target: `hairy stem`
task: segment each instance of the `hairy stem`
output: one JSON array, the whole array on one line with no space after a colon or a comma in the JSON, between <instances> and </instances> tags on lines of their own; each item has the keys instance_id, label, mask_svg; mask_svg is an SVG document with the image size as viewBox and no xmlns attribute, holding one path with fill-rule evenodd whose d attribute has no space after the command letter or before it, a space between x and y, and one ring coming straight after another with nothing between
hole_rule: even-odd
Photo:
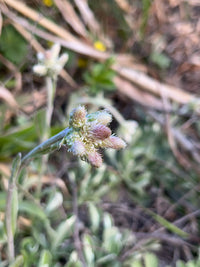
<instances>
[{"instance_id":1,"label":"hairy stem","mask_svg":"<svg viewBox=\"0 0 200 267\"><path fill-rule=\"evenodd\" d=\"M15 259L14 244L14 237L11 226L12 224L12 219L11 215L12 211L12 200L14 188L14 186L12 182L9 186L7 194L6 209L6 227L7 231L8 245L8 256L10 264Z\"/></svg>"},{"instance_id":2,"label":"hairy stem","mask_svg":"<svg viewBox=\"0 0 200 267\"><path fill-rule=\"evenodd\" d=\"M53 112L53 104L55 93L56 81L57 80L52 78L48 76L46 78L47 95L47 103L46 120L46 129L47 127L46 132L47 130L46 134L48 134L48 131L50 127L52 114Z\"/></svg>"},{"instance_id":3,"label":"hairy stem","mask_svg":"<svg viewBox=\"0 0 200 267\"><path fill-rule=\"evenodd\" d=\"M42 142L49 138L49 134L51 125L51 121L53 112L54 105L54 100L56 85L56 79L50 76L46 76L45 80L46 84L47 98L46 112L45 117L45 126L44 131L41 137L41 139L40 141ZM37 196L39 197L41 192L42 184L41 179L46 170L46 168L48 160L48 154L44 155L43 154L40 162L39 169L37 192Z\"/></svg>"},{"instance_id":4,"label":"hairy stem","mask_svg":"<svg viewBox=\"0 0 200 267\"><path fill-rule=\"evenodd\" d=\"M23 157L21 162L24 166L25 165L27 161L34 157L43 152L49 148L57 142L61 141L67 134L69 132L69 128L67 127L62 131L45 141L33 149L26 155Z\"/></svg>"},{"instance_id":5,"label":"hairy stem","mask_svg":"<svg viewBox=\"0 0 200 267\"><path fill-rule=\"evenodd\" d=\"M13 262L15 258L14 240L14 236L16 228L17 223L18 205L18 201L16 184L18 176L20 171L21 161L21 153L19 153L13 161L12 168L11 176L9 180L6 203L6 220L5 218L7 236L8 242L8 255L9 263Z\"/></svg>"}]
</instances>

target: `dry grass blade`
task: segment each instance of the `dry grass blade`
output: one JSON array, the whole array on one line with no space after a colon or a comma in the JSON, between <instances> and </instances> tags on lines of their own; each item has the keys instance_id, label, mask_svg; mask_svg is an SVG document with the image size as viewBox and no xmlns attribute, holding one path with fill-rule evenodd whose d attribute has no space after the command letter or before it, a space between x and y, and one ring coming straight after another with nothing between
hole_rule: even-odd
<instances>
[{"instance_id":1,"label":"dry grass blade","mask_svg":"<svg viewBox=\"0 0 200 267\"><path fill-rule=\"evenodd\" d=\"M28 18L32 19L34 21L50 31L66 40L71 41L76 41L76 38L72 36L73 35L63 28L58 26L57 24L44 17L41 13L39 13L25 5L25 4L19 1L13 0L1 0L0 2L6 3L8 5Z\"/></svg>"},{"instance_id":2,"label":"dry grass blade","mask_svg":"<svg viewBox=\"0 0 200 267\"><path fill-rule=\"evenodd\" d=\"M132 11L132 7L128 2L127 0L115 0L115 1L117 4L124 12L129 13Z\"/></svg>"},{"instance_id":3,"label":"dry grass blade","mask_svg":"<svg viewBox=\"0 0 200 267\"><path fill-rule=\"evenodd\" d=\"M182 0L182 2L186 2L188 4L196 6L200 6L200 4L199 0L190 0L189 2L185 0Z\"/></svg>"},{"instance_id":4,"label":"dry grass blade","mask_svg":"<svg viewBox=\"0 0 200 267\"><path fill-rule=\"evenodd\" d=\"M199 162L200 164L200 152L195 146L193 141L182 133L180 130L171 126L169 127L166 129L168 136L168 141L172 150L172 151L179 162L180 163L186 168L192 168L198 173L200 173ZM156 121L165 129L166 125L166 123L165 119L161 116L152 111L148 111L148 114ZM177 148L178 147L182 148L182 149L181 153ZM192 162L191 157L195 162L196 163ZM182 154L184 150L186 153Z\"/></svg>"},{"instance_id":5,"label":"dry grass blade","mask_svg":"<svg viewBox=\"0 0 200 267\"><path fill-rule=\"evenodd\" d=\"M101 52L75 38L74 39L73 41L68 39L64 34L64 38L62 32L63 28L56 25L56 29L55 27L51 29L51 27L46 28L51 32L56 33L56 36L54 35L48 33L32 25L26 20L18 16L14 13L7 9L2 5L1 6L2 12L11 20L21 25L27 29L31 32L44 39L48 41L51 41L55 43L58 43L63 46L71 50L84 55L100 60L105 60L109 58L110 54L109 53ZM57 37L58 36L62 37L61 38ZM2 0L0 0L1 3ZM7 0L10 1L12 0Z\"/></svg>"},{"instance_id":6,"label":"dry grass blade","mask_svg":"<svg viewBox=\"0 0 200 267\"><path fill-rule=\"evenodd\" d=\"M94 58L98 60L105 60L110 57L110 53L101 52L96 50L92 47L82 42L73 36L66 30L45 18L41 15L23 4L14 0L4 0L8 4L26 16L32 19L37 22L41 25L61 38L56 37L33 26L27 21L23 19L18 17L13 13L7 10L2 6L2 10L9 18L22 25L30 31L44 39L59 43L63 46L71 50L84 55ZM121 76L132 82L139 87L147 91L151 94L157 95L160 99L161 95L160 94L162 90L167 98L176 102L180 104L186 104L190 102L196 98L195 96L182 90L182 89L176 87L163 84L156 80L141 72L136 71L134 68L130 68L125 65L122 68L119 61L120 55L115 55L118 59L113 69ZM76 0L76 4L87 5L84 1ZM3 0L0 0L1 3Z\"/></svg>"},{"instance_id":7,"label":"dry grass blade","mask_svg":"<svg viewBox=\"0 0 200 267\"><path fill-rule=\"evenodd\" d=\"M19 108L19 107L15 99L11 93L6 88L2 86L0 86L0 99L2 99L12 108L16 110Z\"/></svg>"},{"instance_id":8,"label":"dry grass blade","mask_svg":"<svg viewBox=\"0 0 200 267\"><path fill-rule=\"evenodd\" d=\"M100 27L92 12L87 3L87 1L83 0L74 0L75 3L80 12L85 23L88 26L92 33L97 34L100 32Z\"/></svg>"},{"instance_id":9,"label":"dry grass blade","mask_svg":"<svg viewBox=\"0 0 200 267\"><path fill-rule=\"evenodd\" d=\"M154 3L153 7L155 11L156 16L160 24L161 23L165 23L163 22L167 21L167 17L165 7L164 2L157 0L155 0Z\"/></svg>"},{"instance_id":10,"label":"dry grass blade","mask_svg":"<svg viewBox=\"0 0 200 267\"><path fill-rule=\"evenodd\" d=\"M87 0L74 0L75 3L80 12L83 19L85 23L88 27L94 36L98 36L99 40L100 40L108 47L112 46L111 45L111 40L102 33L101 28L101 27L98 22L95 18L95 17L87 2Z\"/></svg>"},{"instance_id":11,"label":"dry grass blade","mask_svg":"<svg viewBox=\"0 0 200 267\"><path fill-rule=\"evenodd\" d=\"M76 32L81 36L87 39L88 41L89 37L85 28L83 24L75 12L73 7L72 6L70 2L62 0L56 0L54 1L57 7L61 13L66 22L72 27L75 32Z\"/></svg>"},{"instance_id":12,"label":"dry grass blade","mask_svg":"<svg viewBox=\"0 0 200 267\"><path fill-rule=\"evenodd\" d=\"M78 88L78 85L71 76L70 76L66 70L62 69L61 73L59 74L71 87L75 89Z\"/></svg>"},{"instance_id":13,"label":"dry grass blade","mask_svg":"<svg viewBox=\"0 0 200 267\"><path fill-rule=\"evenodd\" d=\"M144 92L137 88L129 82L121 78L117 77L116 76L114 80L116 87L117 87L119 92L137 102L141 104L142 105L150 107L155 109L162 110L163 110L163 106L161 101L157 98Z\"/></svg>"},{"instance_id":14,"label":"dry grass blade","mask_svg":"<svg viewBox=\"0 0 200 267\"><path fill-rule=\"evenodd\" d=\"M173 100L178 103L182 104L186 104L195 99L195 96L182 90L182 89L160 83L160 82L152 78L141 72L136 71L133 69L122 67L116 64L113 68L115 71L123 77L131 81L138 86L160 97L161 95L162 90L166 96L167 97L172 100Z\"/></svg>"},{"instance_id":15,"label":"dry grass blade","mask_svg":"<svg viewBox=\"0 0 200 267\"><path fill-rule=\"evenodd\" d=\"M173 136L172 128L170 122L170 117L168 111L170 109L170 105L168 100L166 96L165 97L164 92L161 92L161 96L163 101L163 106L166 112L165 113L165 120L166 130L168 141L168 142L173 153L177 160L183 167L190 168L191 166L191 165L187 160L180 152L177 147L174 135Z\"/></svg>"}]
</instances>

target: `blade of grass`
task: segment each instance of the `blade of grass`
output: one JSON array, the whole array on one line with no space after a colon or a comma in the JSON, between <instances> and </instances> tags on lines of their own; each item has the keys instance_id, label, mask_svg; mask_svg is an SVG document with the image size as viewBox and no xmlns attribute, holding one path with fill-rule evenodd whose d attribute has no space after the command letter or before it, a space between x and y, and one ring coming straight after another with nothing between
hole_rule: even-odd
<instances>
[{"instance_id":1,"label":"blade of grass","mask_svg":"<svg viewBox=\"0 0 200 267\"><path fill-rule=\"evenodd\" d=\"M166 219L150 210L150 209L143 207L140 206L144 211L154 218L154 219L168 230L175 234L176 234L183 238L187 238L189 235L189 234L182 230L180 228L176 226L172 223L166 220Z\"/></svg>"}]
</instances>

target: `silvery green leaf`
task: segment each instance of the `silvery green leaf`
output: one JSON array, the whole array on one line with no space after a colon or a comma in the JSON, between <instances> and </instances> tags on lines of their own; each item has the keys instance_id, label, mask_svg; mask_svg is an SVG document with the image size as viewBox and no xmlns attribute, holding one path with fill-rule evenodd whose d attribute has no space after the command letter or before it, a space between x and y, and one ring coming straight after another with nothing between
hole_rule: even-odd
<instances>
[{"instance_id":1,"label":"silvery green leaf","mask_svg":"<svg viewBox=\"0 0 200 267\"><path fill-rule=\"evenodd\" d=\"M79 261L73 262L68 262L67 265L63 266L66 267L83 267L82 263L78 260Z\"/></svg>"},{"instance_id":2,"label":"silvery green leaf","mask_svg":"<svg viewBox=\"0 0 200 267\"><path fill-rule=\"evenodd\" d=\"M22 201L21 201L19 205L19 209L21 212L25 212L30 215L40 218L42 220L46 220L47 218L47 217L42 208L35 203L34 202L24 201L26 200Z\"/></svg>"},{"instance_id":3,"label":"silvery green leaf","mask_svg":"<svg viewBox=\"0 0 200 267\"><path fill-rule=\"evenodd\" d=\"M0 220L0 244L5 244L3 243L7 242L7 238L4 225L3 221Z\"/></svg>"},{"instance_id":4,"label":"silvery green leaf","mask_svg":"<svg viewBox=\"0 0 200 267\"><path fill-rule=\"evenodd\" d=\"M55 240L54 238L53 243L52 245L54 250L61 244L64 239L72 235L73 233L73 229L75 221L75 217L74 215L69 218L62 222L61 222L56 231Z\"/></svg>"},{"instance_id":5,"label":"silvery green leaf","mask_svg":"<svg viewBox=\"0 0 200 267\"><path fill-rule=\"evenodd\" d=\"M101 198L110 191L110 187L106 184L104 185L99 186L99 187L95 192L94 196L93 197L95 200Z\"/></svg>"},{"instance_id":6,"label":"silvery green leaf","mask_svg":"<svg viewBox=\"0 0 200 267\"><path fill-rule=\"evenodd\" d=\"M200 266L199 263L195 263L194 261L189 261L186 265L186 267L199 267Z\"/></svg>"},{"instance_id":7,"label":"silvery green leaf","mask_svg":"<svg viewBox=\"0 0 200 267\"><path fill-rule=\"evenodd\" d=\"M51 267L52 257L52 256L49 250L45 250L45 249L41 252L40 257L38 267Z\"/></svg>"},{"instance_id":8,"label":"silvery green leaf","mask_svg":"<svg viewBox=\"0 0 200 267\"><path fill-rule=\"evenodd\" d=\"M140 262L142 261L136 260L132 261L134 262L130 262L128 266L131 267L143 267L142 263Z\"/></svg>"},{"instance_id":9,"label":"silvery green leaf","mask_svg":"<svg viewBox=\"0 0 200 267\"><path fill-rule=\"evenodd\" d=\"M100 222L100 215L98 210L95 205L91 202L89 202L88 205L90 218L92 231L94 231L94 232L98 230Z\"/></svg>"},{"instance_id":10,"label":"silvery green leaf","mask_svg":"<svg viewBox=\"0 0 200 267\"><path fill-rule=\"evenodd\" d=\"M176 262L176 267L186 267L185 263L183 261L179 260Z\"/></svg>"},{"instance_id":11,"label":"silvery green leaf","mask_svg":"<svg viewBox=\"0 0 200 267\"><path fill-rule=\"evenodd\" d=\"M110 228L111 228L113 224L111 216L109 213L104 213L104 218L103 223L104 221L104 227L105 229Z\"/></svg>"},{"instance_id":12,"label":"silvery green leaf","mask_svg":"<svg viewBox=\"0 0 200 267\"><path fill-rule=\"evenodd\" d=\"M22 255L18 255L20 256L17 256L13 263L8 266L10 267L19 267L23 266L24 261L24 257Z\"/></svg>"},{"instance_id":13,"label":"silvery green leaf","mask_svg":"<svg viewBox=\"0 0 200 267\"><path fill-rule=\"evenodd\" d=\"M91 236L90 236L87 234L86 233L83 237L83 249L86 261L88 265L88 267L93 267L94 265L94 260L95 256L92 248L92 241Z\"/></svg>"},{"instance_id":14,"label":"silvery green leaf","mask_svg":"<svg viewBox=\"0 0 200 267\"><path fill-rule=\"evenodd\" d=\"M18 192L16 186L14 185L12 196L11 207L11 223L13 236L15 234L17 223L17 219L19 206L18 201Z\"/></svg>"},{"instance_id":15,"label":"silvery green leaf","mask_svg":"<svg viewBox=\"0 0 200 267\"><path fill-rule=\"evenodd\" d=\"M68 262L64 267L83 267L83 266L79 259L78 258L77 252L75 251L74 250L71 254Z\"/></svg>"},{"instance_id":16,"label":"silvery green leaf","mask_svg":"<svg viewBox=\"0 0 200 267\"><path fill-rule=\"evenodd\" d=\"M103 165L96 173L92 178L92 185L94 186L98 186L102 181L104 177L104 174L106 169L106 165Z\"/></svg>"},{"instance_id":17,"label":"silvery green leaf","mask_svg":"<svg viewBox=\"0 0 200 267\"><path fill-rule=\"evenodd\" d=\"M118 228L113 226L114 227L106 228L104 229L103 236L103 246L106 251L110 253L118 254L122 247L122 235L119 231Z\"/></svg>"},{"instance_id":18,"label":"silvery green leaf","mask_svg":"<svg viewBox=\"0 0 200 267\"><path fill-rule=\"evenodd\" d=\"M26 237L22 240L21 245L22 251L27 251L30 255L32 254L36 254L39 250L39 245L35 240L33 237Z\"/></svg>"},{"instance_id":19,"label":"silvery green leaf","mask_svg":"<svg viewBox=\"0 0 200 267\"><path fill-rule=\"evenodd\" d=\"M58 208L62 205L63 201L63 195L59 192L55 192L48 203L46 207L46 212L49 213L50 213Z\"/></svg>"},{"instance_id":20,"label":"silvery green leaf","mask_svg":"<svg viewBox=\"0 0 200 267\"><path fill-rule=\"evenodd\" d=\"M81 181L80 188L80 199L84 201L87 196L87 198L92 196L88 195L88 191L90 187L91 183L91 175L89 174L87 175L86 175L84 179Z\"/></svg>"},{"instance_id":21,"label":"silvery green leaf","mask_svg":"<svg viewBox=\"0 0 200 267\"><path fill-rule=\"evenodd\" d=\"M12 170L11 174L10 183L15 182L16 182L16 181L18 174L21 164L21 153L18 153L18 154L14 160L13 161L12 166Z\"/></svg>"},{"instance_id":22,"label":"silvery green leaf","mask_svg":"<svg viewBox=\"0 0 200 267\"><path fill-rule=\"evenodd\" d=\"M156 256L154 254L150 253L146 253L144 256L145 267L158 267L158 260Z\"/></svg>"},{"instance_id":23,"label":"silvery green leaf","mask_svg":"<svg viewBox=\"0 0 200 267\"><path fill-rule=\"evenodd\" d=\"M116 259L116 254L107 254L107 255L100 258L96 261L96 263L101 265L107 263L111 262Z\"/></svg>"}]
</instances>

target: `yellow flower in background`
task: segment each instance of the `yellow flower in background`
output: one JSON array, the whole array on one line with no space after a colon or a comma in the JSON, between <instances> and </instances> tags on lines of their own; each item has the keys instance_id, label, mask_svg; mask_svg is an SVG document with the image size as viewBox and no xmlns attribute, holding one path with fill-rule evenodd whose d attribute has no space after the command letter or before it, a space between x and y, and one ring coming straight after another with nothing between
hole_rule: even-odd
<instances>
[{"instance_id":1,"label":"yellow flower in background","mask_svg":"<svg viewBox=\"0 0 200 267\"><path fill-rule=\"evenodd\" d=\"M98 40L94 42L94 47L98 50L102 52L105 52L106 50L106 46L100 41Z\"/></svg>"},{"instance_id":2,"label":"yellow flower in background","mask_svg":"<svg viewBox=\"0 0 200 267\"><path fill-rule=\"evenodd\" d=\"M47 42L47 46L50 48L55 44L53 42L48 40Z\"/></svg>"},{"instance_id":3,"label":"yellow flower in background","mask_svg":"<svg viewBox=\"0 0 200 267\"><path fill-rule=\"evenodd\" d=\"M88 59L84 58L78 58L78 60L77 64L79 68L86 68L88 63Z\"/></svg>"},{"instance_id":4,"label":"yellow flower in background","mask_svg":"<svg viewBox=\"0 0 200 267\"><path fill-rule=\"evenodd\" d=\"M43 0L44 5L48 7L54 6L53 5L53 0Z\"/></svg>"}]
</instances>

